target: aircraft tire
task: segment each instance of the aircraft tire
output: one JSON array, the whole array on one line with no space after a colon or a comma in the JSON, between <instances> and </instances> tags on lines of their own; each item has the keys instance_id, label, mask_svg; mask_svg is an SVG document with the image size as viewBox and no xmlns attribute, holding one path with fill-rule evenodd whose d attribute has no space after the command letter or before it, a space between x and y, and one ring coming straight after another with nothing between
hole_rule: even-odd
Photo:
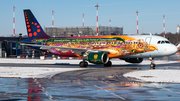
<instances>
[{"instance_id":1,"label":"aircraft tire","mask_svg":"<svg viewBox=\"0 0 180 101\"><path fill-rule=\"evenodd\" d=\"M80 67L87 67L88 65L88 63L83 61L82 60L79 64Z\"/></svg>"},{"instance_id":2,"label":"aircraft tire","mask_svg":"<svg viewBox=\"0 0 180 101\"><path fill-rule=\"evenodd\" d=\"M106 67L111 67L112 63L113 62L109 61L105 64L103 65Z\"/></svg>"},{"instance_id":3,"label":"aircraft tire","mask_svg":"<svg viewBox=\"0 0 180 101\"><path fill-rule=\"evenodd\" d=\"M88 65L88 63L86 62L84 62L84 67L87 67Z\"/></svg>"},{"instance_id":4,"label":"aircraft tire","mask_svg":"<svg viewBox=\"0 0 180 101\"><path fill-rule=\"evenodd\" d=\"M155 67L156 65L152 63L151 65L150 63L150 69L155 69Z\"/></svg>"}]
</instances>

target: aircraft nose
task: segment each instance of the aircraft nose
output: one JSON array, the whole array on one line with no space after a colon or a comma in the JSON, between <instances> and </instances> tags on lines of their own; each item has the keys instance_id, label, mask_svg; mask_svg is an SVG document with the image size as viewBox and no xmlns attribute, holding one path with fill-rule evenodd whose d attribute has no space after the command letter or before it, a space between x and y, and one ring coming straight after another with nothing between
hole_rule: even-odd
<instances>
[{"instance_id":1,"label":"aircraft nose","mask_svg":"<svg viewBox=\"0 0 180 101\"><path fill-rule=\"evenodd\" d=\"M169 48L169 52L171 56L172 55L175 54L178 50L178 49L175 45L171 45Z\"/></svg>"}]
</instances>

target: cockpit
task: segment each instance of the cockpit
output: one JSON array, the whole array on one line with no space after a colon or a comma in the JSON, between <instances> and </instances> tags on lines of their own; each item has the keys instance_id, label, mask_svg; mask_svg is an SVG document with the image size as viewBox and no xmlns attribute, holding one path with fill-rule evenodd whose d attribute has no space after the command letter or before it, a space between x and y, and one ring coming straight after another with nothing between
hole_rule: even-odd
<instances>
[{"instance_id":1,"label":"cockpit","mask_svg":"<svg viewBox=\"0 0 180 101\"><path fill-rule=\"evenodd\" d=\"M170 44L170 42L166 40L160 40L162 41L158 41L157 44Z\"/></svg>"}]
</instances>

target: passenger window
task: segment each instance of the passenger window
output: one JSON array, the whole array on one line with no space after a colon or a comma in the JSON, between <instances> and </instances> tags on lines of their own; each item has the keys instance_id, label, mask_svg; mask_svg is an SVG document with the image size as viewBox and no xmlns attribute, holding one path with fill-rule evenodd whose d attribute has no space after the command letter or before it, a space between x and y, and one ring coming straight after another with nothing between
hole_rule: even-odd
<instances>
[{"instance_id":1,"label":"passenger window","mask_svg":"<svg viewBox=\"0 0 180 101\"><path fill-rule=\"evenodd\" d=\"M161 40L160 42L159 40L157 44L160 44Z\"/></svg>"}]
</instances>

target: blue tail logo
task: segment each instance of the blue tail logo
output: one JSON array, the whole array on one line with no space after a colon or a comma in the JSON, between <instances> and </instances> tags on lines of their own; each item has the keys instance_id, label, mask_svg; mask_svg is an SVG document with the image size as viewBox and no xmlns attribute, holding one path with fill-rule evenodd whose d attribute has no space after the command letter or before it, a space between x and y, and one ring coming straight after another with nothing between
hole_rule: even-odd
<instances>
[{"instance_id":1,"label":"blue tail logo","mask_svg":"<svg viewBox=\"0 0 180 101\"><path fill-rule=\"evenodd\" d=\"M50 37L45 33L40 25L37 20L29 9L28 10L24 10L25 21L27 30L28 38L30 40L43 38L44 39L46 39Z\"/></svg>"}]
</instances>

